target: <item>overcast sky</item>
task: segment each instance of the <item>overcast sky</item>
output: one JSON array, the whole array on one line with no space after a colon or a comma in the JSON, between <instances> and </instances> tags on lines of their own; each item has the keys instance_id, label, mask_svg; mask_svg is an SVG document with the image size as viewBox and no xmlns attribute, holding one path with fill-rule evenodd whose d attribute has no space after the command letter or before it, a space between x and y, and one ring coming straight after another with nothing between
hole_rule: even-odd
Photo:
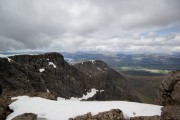
<instances>
[{"instance_id":1,"label":"overcast sky","mask_svg":"<svg viewBox=\"0 0 180 120\"><path fill-rule=\"evenodd\" d=\"M29 49L49 50L60 50L69 52L82 51L101 51L124 52L133 52L137 53L146 52L162 53L180 52L180 0L0 0L0 51L9 51Z\"/></svg>"}]
</instances>

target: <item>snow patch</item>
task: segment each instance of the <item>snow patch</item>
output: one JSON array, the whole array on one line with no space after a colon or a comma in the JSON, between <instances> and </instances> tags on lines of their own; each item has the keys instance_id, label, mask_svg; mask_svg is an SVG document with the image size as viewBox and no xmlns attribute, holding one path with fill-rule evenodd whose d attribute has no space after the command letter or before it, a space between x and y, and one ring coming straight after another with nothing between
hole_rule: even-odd
<instances>
[{"instance_id":1,"label":"snow patch","mask_svg":"<svg viewBox=\"0 0 180 120\"><path fill-rule=\"evenodd\" d=\"M48 88L47 90L48 94L50 92Z\"/></svg>"},{"instance_id":2,"label":"snow patch","mask_svg":"<svg viewBox=\"0 0 180 120\"><path fill-rule=\"evenodd\" d=\"M49 62L49 65L52 65L55 69L56 67L56 66L53 62Z\"/></svg>"},{"instance_id":3,"label":"snow patch","mask_svg":"<svg viewBox=\"0 0 180 120\"><path fill-rule=\"evenodd\" d=\"M69 63L70 63L75 60L71 58L65 58L63 59Z\"/></svg>"},{"instance_id":4,"label":"snow patch","mask_svg":"<svg viewBox=\"0 0 180 120\"><path fill-rule=\"evenodd\" d=\"M45 70L46 69L42 68L38 70L41 72L44 72Z\"/></svg>"},{"instance_id":5,"label":"snow patch","mask_svg":"<svg viewBox=\"0 0 180 120\"><path fill-rule=\"evenodd\" d=\"M101 71L102 71L102 69L98 67L96 68Z\"/></svg>"},{"instance_id":6,"label":"snow patch","mask_svg":"<svg viewBox=\"0 0 180 120\"><path fill-rule=\"evenodd\" d=\"M11 61L11 59L6 55L0 54L0 58L7 58L10 63Z\"/></svg>"},{"instance_id":7,"label":"snow patch","mask_svg":"<svg viewBox=\"0 0 180 120\"><path fill-rule=\"evenodd\" d=\"M95 60L91 60L91 61L94 65L96 62Z\"/></svg>"},{"instance_id":8,"label":"snow patch","mask_svg":"<svg viewBox=\"0 0 180 120\"><path fill-rule=\"evenodd\" d=\"M87 100L89 98L93 97L96 93L98 90L97 90L93 88L92 88L90 92L87 92L87 94L85 96L84 93L82 98L72 97L69 99L67 99L67 100L76 101ZM57 99L58 101L62 100L66 100L65 98L58 97ZM100 91L102 91L101 89Z\"/></svg>"},{"instance_id":9,"label":"snow patch","mask_svg":"<svg viewBox=\"0 0 180 120\"><path fill-rule=\"evenodd\" d=\"M49 120L66 120L71 117L75 117L76 116L85 114L89 112L91 112L93 116L94 115L100 112L108 111L112 109L121 109L126 119L136 116L148 116L161 115L161 108L162 106L146 104L133 102L121 101L76 101L64 100L58 101L50 100L38 97L18 96L20 97L12 98L13 99L18 99L9 105L10 109L14 111L14 112L9 115L6 120L10 120L15 117L21 114L26 113L32 113L37 114L39 119L42 118Z\"/></svg>"},{"instance_id":10,"label":"snow patch","mask_svg":"<svg viewBox=\"0 0 180 120\"><path fill-rule=\"evenodd\" d=\"M104 92L104 90L100 90L100 92Z\"/></svg>"}]
</instances>

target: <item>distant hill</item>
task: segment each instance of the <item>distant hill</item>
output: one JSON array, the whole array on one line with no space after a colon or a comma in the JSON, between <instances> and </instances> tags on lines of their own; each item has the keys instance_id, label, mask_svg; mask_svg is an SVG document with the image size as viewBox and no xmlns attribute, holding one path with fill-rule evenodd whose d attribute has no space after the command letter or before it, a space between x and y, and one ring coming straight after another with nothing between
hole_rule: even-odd
<instances>
[{"instance_id":1,"label":"distant hill","mask_svg":"<svg viewBox=\"0 0 180 120\"><path fill-rule=\"evenodd\" d=\"M102 60L107 63L110 67L114 68L114 69L122 67L139 67L152 69L169 70L171 71L180 69L180 63L179 65L180 58L180 54L174 54L170 55L166 54L127 54L121 53L113 54L111 53L107 54L99 53L93 52L95 53L80 52L76 52L78 53L62 53L65 57L66 58L70 58L74 60L75 61L90 60L95 59Z\"/></svg>"},{"instance_id":2,"label":"distant hill","mask_svg":"<svg viewBox=\"0 0 180 120\"><path fill-rule=\"evenodd\" d=\"M164 80L165 76L141 76L129 75L125 75L124 73L124 75L128 80L128 84L130 84L135 92L144 104L145 103L157 104L155 100L156 100L157 90L158 92L159 86L160 86L162 81Z\"/></svg>"}]
</instances>

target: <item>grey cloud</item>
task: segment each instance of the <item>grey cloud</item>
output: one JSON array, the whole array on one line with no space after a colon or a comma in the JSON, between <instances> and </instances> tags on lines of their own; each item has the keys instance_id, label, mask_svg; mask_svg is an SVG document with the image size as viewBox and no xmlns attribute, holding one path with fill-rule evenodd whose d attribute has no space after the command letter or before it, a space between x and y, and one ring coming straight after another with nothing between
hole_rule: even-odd
<instances>
[{"instance_id":1,"label":"grey cloud","mask_svg":"<svg viewBox=\"0 0 180 120\"><path fill-rule=\"evenodd\" d=\"M164 50L164 46L168 47L170 51L174 51L179 50L178 46L180 46L179 40L177 40L178 33L168 34L164 36L159 35L153 31L161 30L180 25L180 0L155 0L151 1L143 0L76 0L78 1L70 0L52 0L54 1L46 0L0 0L0 43L0 51L24 49L32 49L51 48L69 51L87 50L98 50L121 51L131 51L144 49L151 50L158 50L157 48ZM149 32L149 35L142 40L142 33Z\"/></svg>"}]
</instances>

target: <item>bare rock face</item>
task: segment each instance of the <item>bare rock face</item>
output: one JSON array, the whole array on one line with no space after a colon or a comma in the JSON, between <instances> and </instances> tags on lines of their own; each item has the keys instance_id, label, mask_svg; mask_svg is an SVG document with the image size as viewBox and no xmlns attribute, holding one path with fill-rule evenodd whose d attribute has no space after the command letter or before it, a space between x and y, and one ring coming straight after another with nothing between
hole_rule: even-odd
<instances>
[{"instance_id":1,"label":"bare rock face","mask_svg":"<svg viewBox=\"0 0 180 120\"><path fill-rule=\"evenodd\" d=\"M84 79L90 79L81 72L72 66L65 62L62 55L58 53L45 53L47 54L35 55L18 55L10 57L11 61L10 63L6 58L0 58L0 81L2 82L3 88L10 91L19 90L31 92L45 92L49 91L54 94L67 99L68 98L73 96L74 97L80 97L87 92L85 89L86 87L84 83Z\"/></svg>"},{"instance_id":2,"label":"bare rock face","mask_svg":"<svg viewBox=\"0 0 180 120\"><path fill-rule=\"evenodd\" d=\"M25 91L28 93L45 92L49 91L52 94L56 96L62 97L67 99L71 97L81 97L93 88L95 88L98 90L105 90L100 92L99 92L93 97L88 100L122 100L135 101L139 101L139 100L128 85L126 79L119 73L112 69L108 67L106 63L98 60L94 61L88 61L83 64L70 65L66 62L61 54L57 53L44 53L46 54L34 55L17 55L9 57L11 59L10 63L7 58L0 58L0 90L7 91L21 91ZM2 89L1 87L2 84Z\"/></svg>"},{"instance_id":3,"label":"bare rock face","mask_svg":"<svg viewBox=\"0 0 180 120\"><path fill-rule=\"evenodd\" d=\"M25 113L23 114L22 114L18 116L17 116L11 120L37 120L37 115L32 113Z\"/></svg>"},{"instance_id":4,"label":"bare rock face","mask_svg":"<svg viewBox=\"0 0 180 120\"><path fill-rule=\"evenodd\" d=\"M163 80L158 92L157 96L157 100L159 104L164 106L171 105L179 105L180 103L180 93L179 95L180 91L180 71L174 71L167 75L167 78L166 76L164 80Z\"/></svg>"},{"instance_id":5,"label":"bare rock face","mask_svg":"<svg viewBox=\"0 0 180 120\"><path fill-rule=\"evenodd\" d=\"M162 109L162 111L161 116L163 120L179 120L180 118L180 71L174 71L172 72L165 78L160 87L157 95L157 101L160 103L158 104L165 106Z\"/></svg>"},{"instance_id":6,"label":"bare rock face","mask_svg":"<svg viewBox=\"0 0 180 120\"><path fill-rule=\"evenodd\" d=\"M130 120L161 120L160 116L139 116L137 117L131 117Z\"/></svg>"},{"instance_id":7,"label":"bare rock face","mask_svg":"<svg viewBox=\"0 0 180 120\"><path fill-rule=\"evenodd\" d=\"M180 105L174 106L175 105L171 106L166 106L162 108L162 112L161 115L163 120L180 120Z\"/></svg>"},{"instance_id":8,"label":"bare rock face","mask_svg":"<svg viewBox=\"0 0 180 120\"><path fill-rule=\"evenodd\" d=\"M84 114L86 115L79 116L75 118L71 118L68 120L125 120L125 119L121 110L117 109L112 109L112 110L104 112L99 113L96 115L92 116L92 114L90 113Z\"/></svg>"},{"instance_id":9,"label":"bare rock face","mask_svg":"<svg viewBox=\"0 0 180 120\"><path fill-rule=\"evenodd\" d=\"M75 67L82 72L91 78L91 79L86 80L87 86L88 88L92 87L97 89L99 90L103 90L103 92L100 92L98 93L93 97L88 100L123 100L136 101L140 102L139 98L136 95L128 84L126 78L118 72L113 69L109 68L107 64L100 60L90 60L92 61L87 61L80 63L78 63L74 64Z\"/></svg>"}]
</instances>

